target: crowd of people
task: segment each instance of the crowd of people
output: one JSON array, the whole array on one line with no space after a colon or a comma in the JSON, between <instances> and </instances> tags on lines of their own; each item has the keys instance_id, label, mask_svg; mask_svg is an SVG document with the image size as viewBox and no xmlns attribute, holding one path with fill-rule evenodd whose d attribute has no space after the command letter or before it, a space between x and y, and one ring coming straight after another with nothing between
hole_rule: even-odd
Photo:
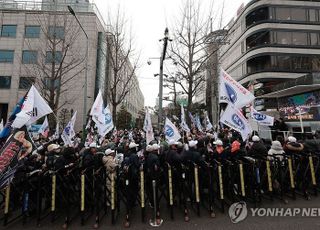
<instances>
[{"instance_id":1,"label":"crowd of people","mask_svg":"<svg viewBox=\"0 0 320 230\"><path fill-rule=\"evenodd\" d=\"M40 137L34 141L38 148L19 162L19 166L16 172L15 180L22 180L24 176L36 170L66 170L76 164L81 168L104 166L107 173L115 172L117 167L125 171L127 170L130 177L130 195L128 198L128 203L130 207L135 207L139 189L139 180L138 173L142 166L146 173L146 193L151 207L154 207L152 184L153 180L159 181L159 176L167 163L172 167L178 168L190 161L202 167L204 167L212 161L220 161L236 159L245 156L256 158L270 158L275 155L281 160L283 154L302 154L310 152L320 152L320 137L319 133L307 136L305 140L297 140L294 136L290 136L286 139L281 135L276 136L274 140L264 140L257 135L253 135L246 141L242 141L240 134L227 128L214 132L201 132L193 129L191 133L183 135L183 139L177 140L167 139L163 133L156 133L154 140L147 144L144 131L138 129L126 130L120 130L110 133L103 139L99 141L91 141L91 143L81 141L81 133L77 134L74 140L74 146L64 146L61 139L50 140ZM130 224L128 220L125 224L128 228ZM160 222L160 214L158 210L157 215ZM184 218L188 222L188 215ZM107 184L110 188L110 180Z\"/></svg>"}]
</instances>

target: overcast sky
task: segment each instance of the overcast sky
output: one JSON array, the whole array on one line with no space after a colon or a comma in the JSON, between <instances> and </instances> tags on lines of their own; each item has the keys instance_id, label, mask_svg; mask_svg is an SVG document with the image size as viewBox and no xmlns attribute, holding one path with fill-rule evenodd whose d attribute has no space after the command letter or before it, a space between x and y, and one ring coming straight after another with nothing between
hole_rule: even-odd
<instances>
[{"instance_id":1,"label":"overcast sky","mask_svg":"<svg viewBox=\"0 0 320 230\"><path fill-rule=\"evenodd\" d=\"M145 106L154 106L155 104L159 86L158 87L159 78L152 76L159 72L159 60L155 59L151 59L152 65L147 65L148 58L153 57L160 57L161 53L161 43L158 41L163 37L164 29L168 26L170 34L170 26L174 24L174 19L179 16L179 10L183 1L184 0L95 0L92 2L96 3L102 15L106 18L110 9L114 12L120 3L121 8L125 10L126 17L130 20L132 31L137 49L141 52L140 61L141 66L137 72L137 76L139 80L140 86L145 98ZM223 13L224 15L222 25L226 25L235 14L240 5L249 1L250 0L225 0ZM223 0L214 0L214 8L219 15L221 14ZM165 60L165 70L173 68L170 60ZM212 0L200 0L202 4L209 5Z\"/></svg>"}]
</instances>

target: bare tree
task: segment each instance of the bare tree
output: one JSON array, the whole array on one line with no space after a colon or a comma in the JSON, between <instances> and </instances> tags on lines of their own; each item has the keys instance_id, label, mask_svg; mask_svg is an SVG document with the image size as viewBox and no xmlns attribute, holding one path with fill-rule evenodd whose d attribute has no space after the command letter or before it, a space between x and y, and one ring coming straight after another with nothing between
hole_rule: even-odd
<instances>
[{"instance_id":1,"label":"bare tree","mask_svg":"<svg viewBox=\"0 0 320 230\"><path fill-rule=\"evenodd\" d=\"M205 71L208 59L211 57L216 50L209 52L206 48L206 43L207 37L211 30L212 24L212 11L209 9L206 16L204 8L199 1L190 0L186 0L181 10L181 14L175 24L173 31L173 41L169 50L169 56L174 62L176 64L178 73L176 82L188 96L188 104L187 109L190 110L193 100L193 98L199 90L203 90L203 84L206 80Z\"/></svg>"},{"instance_id":2,"label":"bare tree","mask_svg":"<svg viewBox=\"0 0 320 230\"><path fill-rule=\"evenodd\" d=\"M138 86L135 80L136 76L136 72L138 65L138 58L134 60L134 55L133 40L131 34L127 29L127 21L124 14L121 11L119 6L116 15L114 18L109 17L109 30L107 34L107 56L109 68L108 78L109 82L107 93L108 99L112 105L112 113L114 122L116 122L117 106L123 102L125 98L131 90Z\"/></svg>"},{"instance_id":3,"label":"bare tree","mask_svg":"<svg viewBox=\"0 0 320 230\"><path fill-rule=\"evenodd\" d=\"M66 93L74 79L85 71L85 67L84 63L85 59L85 55L81 53L80 46L75 45L78 37L80 29L73 16L72 16L66 12L59 12L51 11L51 12L35 14L33 20L40 26L41 32L40 38L35 41L34 39L25 39L25 43L29 50L33 51L32 55L37 55L33 58L29 58L23 67L26 74L30 79L40 90L42 94L56 115L60 108L73 103L77 96L70 97L70 95Z\"/></svg>"}]
</instances>

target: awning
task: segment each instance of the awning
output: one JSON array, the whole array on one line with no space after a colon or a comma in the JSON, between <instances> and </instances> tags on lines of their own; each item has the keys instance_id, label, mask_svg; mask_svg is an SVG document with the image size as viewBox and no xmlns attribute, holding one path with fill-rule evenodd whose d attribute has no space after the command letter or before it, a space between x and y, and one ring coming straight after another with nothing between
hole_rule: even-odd
<instances>
[{"instance_id":1,"label":"awning","mask_svg":"<svg viewBox=\"0 0 320 230\"><path fill-rule=\"evenodd\" d=\"M312 91L319 90L320 88L320 74L316 74L308 75L304 76L279 84L274 87L273 92L268 93L257 97L255 98L279 98L284 97L301 94Z\"/></svg>"}]
</instances>

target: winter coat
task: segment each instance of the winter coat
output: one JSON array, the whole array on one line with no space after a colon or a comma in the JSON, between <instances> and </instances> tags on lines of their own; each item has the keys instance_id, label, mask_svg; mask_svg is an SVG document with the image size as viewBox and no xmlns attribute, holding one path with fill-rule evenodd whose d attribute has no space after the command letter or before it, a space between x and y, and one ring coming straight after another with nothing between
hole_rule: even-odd
<instances>
[{"instance_id":1,"label":"winter coat","mask_svg":"<svg viewBox=\"0 0 320 230\"><path fill-rule=\"evenodd\" d=\"M115 158L113 156L109 155L107 156L103 156L102 160L103 164L106 169L107 172L110 173L114 172L116 168L117 164Z\"/></svg>"}]
</instances>

